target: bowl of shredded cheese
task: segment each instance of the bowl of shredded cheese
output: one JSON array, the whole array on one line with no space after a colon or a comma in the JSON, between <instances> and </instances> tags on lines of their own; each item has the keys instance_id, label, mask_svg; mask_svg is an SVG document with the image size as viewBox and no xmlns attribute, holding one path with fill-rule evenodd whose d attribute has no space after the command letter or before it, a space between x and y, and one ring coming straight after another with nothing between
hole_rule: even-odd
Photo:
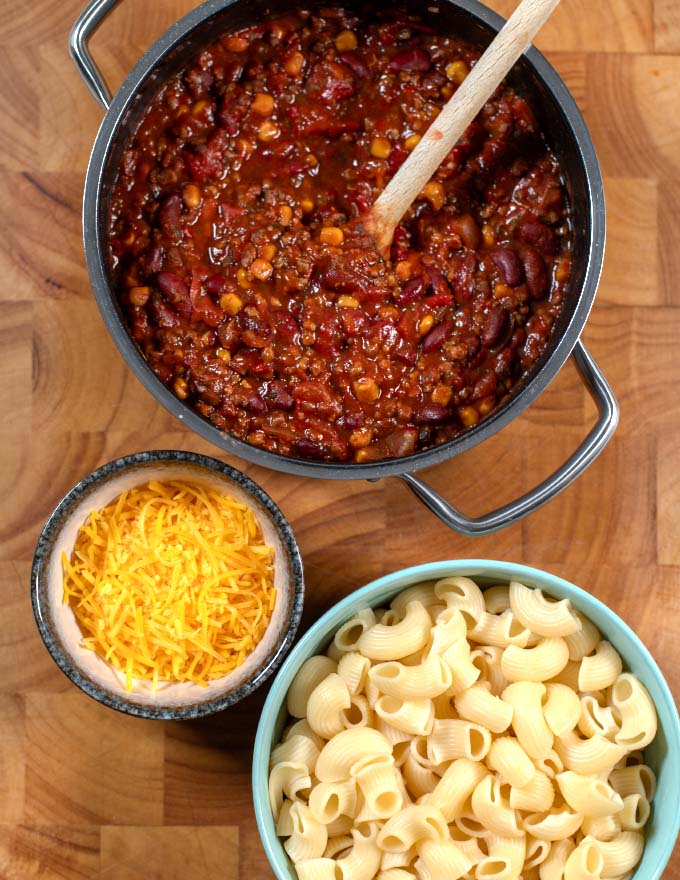
<instances>
[{"instance_id":1,"label":"bowl of shredded cheese","mask_svg":"<svg viewBox=\"0 0 680 880\"><path fill-rule=\"evenodd\" d=\"M38 542L32 568L32 596L35 618L44 643L59 667L81 689L107 706L133 715L163 719L191 719L224 709L248 695L273 673L292 644L302 611L304 587L300 555L290 526L270 497L246 475L213 458L182 451L148 451L126 456L102 466L81 480L60 502L46 524Z\"/></svg>"}]
</instances>

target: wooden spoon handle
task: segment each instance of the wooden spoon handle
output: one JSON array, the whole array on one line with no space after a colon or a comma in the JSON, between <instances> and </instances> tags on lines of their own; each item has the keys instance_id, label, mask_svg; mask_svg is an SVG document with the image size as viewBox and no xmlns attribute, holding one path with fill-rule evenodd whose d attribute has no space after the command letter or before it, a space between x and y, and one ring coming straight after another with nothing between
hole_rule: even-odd
<instances>
[{"instance_id":1,"label":"wooden spoon handle","mask_svg":"<svg viewBox=\"0 0 680 880\"><path fill-rule=\"evenodd\" d=\"M364 224L381 252L390 246L395 228L412 203L517 60L530 45L534 36L553 11L560 0L523 0L474 66L467 77L447 103L408 158L388 184L368 213Z\"/></svg>"}]
</instances>

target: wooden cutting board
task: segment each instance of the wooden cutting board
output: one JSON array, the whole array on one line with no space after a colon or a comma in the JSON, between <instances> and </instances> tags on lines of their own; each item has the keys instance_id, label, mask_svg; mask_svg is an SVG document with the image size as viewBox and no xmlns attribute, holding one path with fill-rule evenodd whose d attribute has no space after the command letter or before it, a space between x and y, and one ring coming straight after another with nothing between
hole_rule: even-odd
<instances>
[{"instance_id":1,"label":"wooden cutting board","mask_svg":"<svg viewBox=\"0 0 680 880\"><path fill-rule=\"evenodd\" d=\"M28 575L35 540L54 503L85 473L117 455L155 447L220 453L184 429L161 408L127 369L104 328L90 291L80 239L80 206L85 167L101 115L67 57L67 34L84 0L0 1L0 349L3 366L0 382L0 495L4 509L0 527L0 874L1 880L247 880L272 877L260 844L249 794L251 749L264 689L232 711L200 722L164 724L125 717L102 707L73 687L53 664L37 635L29 604ZM680 6L676 0L564 0L538 40L584 110L606 177L609 232L604 277L584 338L620 398L622 417L616 437L595 465L573 486L539 513L498 535L468 540L446 529L395 479L373 484L304 481L233 461L264 486L290 519L301 544L307 579L306 625L351 589L401 566L454 557L487 557L527 562L585 586L622 616L651 648L677 697L680 692L680 216ZM497 436L463 457L428 472L428 479L467 512L481 513L529 489L567 456L587 431L595 412L570 364L530 410ZM114 88L151 41L194 4L189 0L124 0L94 40L93 50ZM663 878L680 880L680 850L676 852ZM508 15L513 0L495 0L494 7Z\"/></svg>"}]
</instances>

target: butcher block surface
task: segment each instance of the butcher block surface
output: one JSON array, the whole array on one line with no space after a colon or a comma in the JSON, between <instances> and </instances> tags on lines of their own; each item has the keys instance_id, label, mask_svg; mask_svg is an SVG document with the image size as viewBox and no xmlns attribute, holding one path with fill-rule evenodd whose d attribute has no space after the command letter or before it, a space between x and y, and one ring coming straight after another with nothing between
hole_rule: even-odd
<instances>
[{"instance_id":1,"label":"butcher block surface","mask_svg":"<svg viewBox=\"0 0 680 880\"><path fill-rule=\"evenodd\" d=\"M66 38L83 0L0 1L0 354L1 517L0 525L0 880L268 880L273 876L261 847L251 801L250 777L253 740L266 686L230 711L193 723L163 723L127 717L99 705L72 685L55 666L37 634L29 600L29 570L36 539L53 506L85 473L122 454L153 448L185 449L218 456L249 473L276 500L294 528L304 560L307 590L303 629L351 589L399 568L440 558L493 558L524 562L558 574L592 592L628 622L652 651L676 698L680 692L680 135L680 6L676 0L564 0L536 41L565 80L585 115L602 164L607 198L608 240L602 283L583 338L610 382L621 404L621 421L613 442L578 482L536 514L496 535L469 539L450 531L421 506L398 480L334 482L289 477L230 458L183 427L153 399L123 362L104 326L90 290L81 243L81 196L88 157L102 114L69 61ZM544 394L510 426L467 454L427 472L426 478L467 513L480 514L530 489L568 456L595 421L595 409L570 362ZM193 4L187 0L123 0L95 37L91 48L114 89L146 47ZM677 846L663 880L680 880L680 850ZM493 7L507 16L516 3L494 0Z\"/></svg>"}]
</instances>

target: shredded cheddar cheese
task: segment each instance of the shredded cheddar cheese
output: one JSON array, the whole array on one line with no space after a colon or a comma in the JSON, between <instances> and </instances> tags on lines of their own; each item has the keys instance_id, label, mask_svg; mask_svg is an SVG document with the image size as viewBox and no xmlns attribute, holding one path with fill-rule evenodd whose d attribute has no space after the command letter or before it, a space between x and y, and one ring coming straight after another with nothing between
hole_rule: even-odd
<instances>
[{"instance_id":1,"label":"shredded cheddar cheese","mask_svg":"<svg viewBox=\"0 0 680 880\"><path fill-rule=\"evenodd\" d=\"M272 548L265 544L258 521L248 506L206 487L182 481L152 482L125 492L103 509L94 511L79 531L71 559L62 556L64 571L64 601L71 606L83 635L82 646L92 650L124 675L127 692L132 689L134 678L153 682L154 690L160 682L191 682L202 686L229 673L242 664L263 637L276 603Z\"/></svg>"}]
</instances>

